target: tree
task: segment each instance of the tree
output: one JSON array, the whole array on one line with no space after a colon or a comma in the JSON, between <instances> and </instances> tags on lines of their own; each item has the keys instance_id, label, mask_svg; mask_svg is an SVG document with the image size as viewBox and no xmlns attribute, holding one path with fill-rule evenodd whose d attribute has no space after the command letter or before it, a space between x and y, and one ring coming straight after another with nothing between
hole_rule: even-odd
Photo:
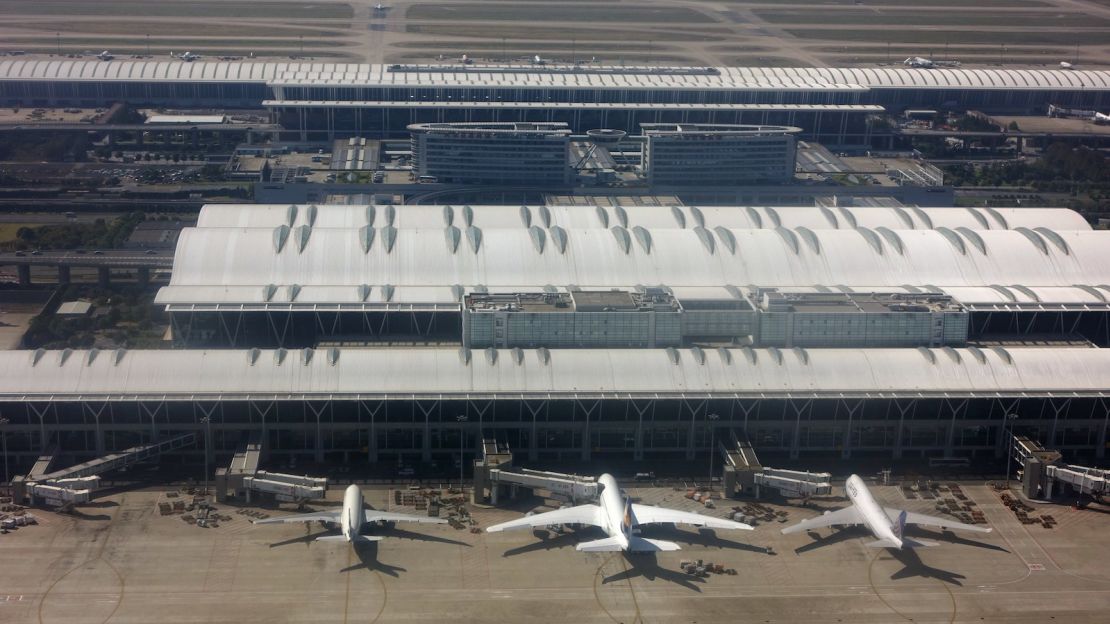
<instances>
[{"instance_id":1,"label":"tree","mask_svg":"<svg viewBox=\"0 0 1110 624\"><path fill-rule=\"evenodd\" d=\"M24 226L18 229L16 235L17 239L29 243L35 241L37 238L37 234L36 229Z\"/></svg>"}]
</instances>

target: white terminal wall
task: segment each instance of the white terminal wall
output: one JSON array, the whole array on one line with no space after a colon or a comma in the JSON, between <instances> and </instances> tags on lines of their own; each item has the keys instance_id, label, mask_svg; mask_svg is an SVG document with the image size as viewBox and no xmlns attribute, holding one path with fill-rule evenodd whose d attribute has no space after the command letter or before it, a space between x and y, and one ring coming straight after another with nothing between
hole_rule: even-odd
<instances>
[{"instance_id":1,"label":"white terminal wall","mask_svg":"<svg viewBox=\"0 0 1110 624\"><path fill-rule=\"evenodd\" d=\"M473 351L467 361L457 349L424 348L309 350L288 352L280 363L277 351L205 350L0 352L0 401L103 399L108 400L226 398L303 398L503 396L507 398L594 396L838 397L843 396L1058 396L1064 393L1100 397L1110 393L1110 350L1073 348L945 349L823 349L802 350L742 349L696 351L655 349L496 350L492 362L485 351Z\"/></svg>"},{"instance_id":2,"label":"white terminal wall","mask_svg":"<svg viewBox=\"0 0 1110 624\"><path fill-rule=\"evenodd\" d=\"M699 224L698 213L708 229L718 226L741 229L772 229L778 225L789 228L842 229L887 227L894 230L968 227L973 230L1045 227L1055 230L1091 230L1089 223L1075 211L1056 208L924 208L856 207L820 208L813 207L669 206L632 206L623 208L582 206L525 206L532 224L543 226L545 209L551 224L570 229L616 226L672 229L691 228ZM309 224L308 205L297 205L292 213L288 204L213 204L202 207L197 227L276 227L283 224L292 226ZM367 224L367 205L320 205L315 209L314 227L351 228ZM394 226L400 228L431 228L444 226L444 205L406 205L392 207ZM481 228L515 228L524 226L521 206L472 205L473 224ZM375 226L387 223L388 206L374 206ZM464 225L464 204L451 205L455 225Z\"/></svg>"},{"instance_id":3,"label":"white terminal wall","mask_svg":"<svg viewBox=\"0 0 1110 624\"><path fill-rule=\"evenodd\" d=\"M962 250L941 232L930 230L898 231L902 253L886 241L877 248L858 230L813 231L819 253L801 239L795 252L788 233L775 230L729 229L737 244L733 255L718 238L712 253L693 230L652 230L650 253L644 250L634 236L627 253L612 232L601 228L568 230L566 251L560 254L549 231L543 253L537 250L528 229L482 229L480 246L475 254L465 236L452 253L443 229L398 229L392 250L387 250L379 230L369 251L364 253L357 229L313 229L302 251L291 236L281 252L276 252L272 228L219 228L185 229L178 243L171 283L162 293L186 286L212 287L212 299L218 300L220 287L280 285L323 286L395 285L412 286L536 285L622 287L633 285L704 286L896 286L979 287L997 284L1033 287L1063 287L1105 284L1110 263L1110 234L1094 231L1059 231L1068 251L1046 243L1044 250L1018 231L980 231L987 254L962 237Z\"/></svg>"}]
</instances>

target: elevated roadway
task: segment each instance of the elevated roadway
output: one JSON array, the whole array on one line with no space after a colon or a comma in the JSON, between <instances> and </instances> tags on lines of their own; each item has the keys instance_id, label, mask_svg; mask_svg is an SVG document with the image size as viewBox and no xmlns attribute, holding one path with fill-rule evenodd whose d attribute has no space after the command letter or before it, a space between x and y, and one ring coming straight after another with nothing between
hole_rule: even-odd
<instances>
[{"instance_id":1,"label":"elevated roadway","mask_svg":"<svg viewBox=\"0 0 1110 624\"><path fill-rule=\"evenodd\" d=\"M98 270L98 281L103 285L108 284L112 269L135 271L138 279L142 284L148 282L151 270L170 270L173 264L173 252L169 250L148 250L144 251L126 250L99 250L95 251L32 251L0 252L0 266L16 266L20 286L27 286L31 285L31 267L55 267L58 272L58 283L69 283L72 268L92 268Z\"/></svg>"}]
</instances>

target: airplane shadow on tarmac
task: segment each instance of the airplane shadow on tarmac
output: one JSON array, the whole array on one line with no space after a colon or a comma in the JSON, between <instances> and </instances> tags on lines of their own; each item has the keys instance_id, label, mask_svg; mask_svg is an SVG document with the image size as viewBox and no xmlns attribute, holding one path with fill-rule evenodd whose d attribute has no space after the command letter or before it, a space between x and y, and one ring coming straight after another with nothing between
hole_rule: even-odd
<instances>
[{"instance_id":1,"label":"airplane shadow on tarmac","mask_svg":"<svg viewBox=\"0 0 1110 624\"><path fill-rule=\"evenodd\" d=\"M542 529L532 531L532 533L539 541L510 549L505 551L502 556L509 557L541 550L550 550L567 547L572 547L581 542L600 538L605 536L604 532L595 527L587 527L579 530L572 530L552 537L549 531Z\"/></svg>"},{"instance_id":2,"label":"airplane shadow on tarmac","mask_svg":"<svg viewBox=\"0 0 1110 624\"><path fill-rule=\"evenodd\" d=\"M894 558L904 567L890 576L891 581L914 577L925 578L933 578L952 585L962 586L961 580L967 579L964 575L953 572L932 567L923 563L915 549L887 549Z\"/></svg>"},{"instance_id":3,"label":"airplane shadow on tarmac","mask_svg":"<svg viewBox=\"0 0 1110 624\"><path fill-rule=\"evenodd\" d=\"M848 527L837 527L827 536L823 537L815 531L807 531L807 535L814 541L795 549L795 554L800 554L854 538L864 537L870 534L864 528L856 526Z\"/></svg>"},{"instance_id":4,"label":"airplane shadow on tarmac","mask_svg":"<svg viewBox=\"0 0 1110 624\"><path fill-rule=\"evenodd\" d=\"M391 576L397 577L399 572L408 571L401 567L379 561L377 557L378 549L378 541L353 543L352 545L360 563L343 568L339 572L344 573L362 569L381 572ZM469 547L473 547L469 544L452 539L417 533L395 528L385 528L376 533L388 538L444 543ZM307 548L315 541L317 537L338 534L334 529L312 534L310 526L306 526L306 531L304 535L269 544L269 548L274 548L297 543L304 543Z\"/></svg>"},{"instance_id":5,"label":"airplane shadow on tarmac","mask_svg":"<svg viewBox=\"0 0 1110 624\"><path fill-rule=\"evenodd\" d=\"M926 529L922 527L914 527L906 531L909 535L916 536L937 541L943 544L949 544L973 547L1010 553L1006 548L993 544L970 539L963 537L951 531L938 531Z\"/></svg>"},{"instance_id":6,"label":"airplane shadow on tarmac","mask_svg":"<svg viewBox=\"0 0 1110 624\"><path fill-rule=\"evenodd\" d=\"M642 527L642 535L649 538L666 540L688 545L695 545L710 548L732 549L767 554L766 547L720 538L713 529L699 529L695 531L680 529L672 525L650 525Z\"/></svg>"},{"instance_id":7,"label":"airplane shadow on tarmac","mask_svg":"<svg viewBox=\"0 0 1110 624\"><path fill-rule=\"evenodd\" d=\"M706 583L705 579L676 570L660 567L655 553L629 553L625 552L621 553L629 566L626 570L609 576L602 579L602 584L606 584L638 577L642 577L649 581L661 580L673 583L701 594L701 589L694 583Z\"/></svg>"},{"instance_id":8,"label":"airplane shadow on tarmac","mask_svg":"<svg viewBox=\"0 0 1110 624\"><path fill-rule=\"evenodd\" d=\"M338 572L342 573L346 573L362 569L369 571L378 571L393 577L399 577L398 572L407 572L405 568L382 562L378 558L378 542L364 542L352 544L355 553L359 560L359 563L343 568Z\"/></svg>"}]
</instances>

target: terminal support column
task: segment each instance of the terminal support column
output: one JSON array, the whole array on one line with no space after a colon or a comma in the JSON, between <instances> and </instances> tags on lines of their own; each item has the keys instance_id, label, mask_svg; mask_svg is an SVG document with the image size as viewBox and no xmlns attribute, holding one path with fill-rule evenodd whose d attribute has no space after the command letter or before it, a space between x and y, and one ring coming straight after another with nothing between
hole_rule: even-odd
<instances>
[{"instance_id":1,"label":"terminal support column","mask_svg":"<svg viewBox=\"0 0 1110 624\"><path fill-rule=\"evenodd\" d=\"M1106 399L1099 398L1097 404L1102 407L1104 414L1102 424L1100 428L1099 435L1096 445L1096 457L1102 460L1106 455L1106 447L1108 443L1107 435L1110 428L1110 407L1107 406Z\"/></svg>"},{"instance_id":2,"label":"terminal support column","mask_svg":"<svg viewBox=\"0 0 1110 624\"><path fill-rule=\"evenodd\" d=\"M31 278L30 265L25 264L17 265L18 282L21 287L31 286Z\"/></svg>"},{"instance_id":3,"label":"terminal support column","mask_svg":"<svg viewBox=\"0 0 1110 624\"><path fill-rule=\"evenodd\" d=\"M953 406L949 399L944 399L939 409L943 411L945 407L951 410L951 418L948 425L946 435L946 440L944 448L944 457L952 457L954 452L955 440L956 421L960 414L966 412L968 401L965 399Z\"/></svg>"},{"instance_id":4,"label":"terminal support column","mask_svg":"<svg viewBox=\"0 0 1110 624\"><path fill-rule=\"evenodd\" d=\"M386 415L389 413L386 401L379 401L373 404L367 401L359 400L360 422L364 411L369 417L369 427L367 430L367 460L371 463L375 463L379 460L376 422L378 412L384 410Z\"/></svg>"},{"instance_id":5,"label":"terminal support column","mask_svg":"<svg viewBox=\"0 0 1110 624\"><path fill-rule=\"evenodd\" d=\"M903 455L903 450L905 442L904 437L904 431L906 414L916 410L917 400L909 400L904 406L899 400L892 400L889 405L893 405L898 410L899 414L894 446L893 455L893 459L901 459Z\"/></svg>"},{"instance_id":6,"label":"terminal support column","mask_svg":"<svg viewBox=\"0 0 1110 624\"><path fill-rule=\"evenodd\" d=\"M601 400L596 400L588 407L579 400L575 398L575 409L581 408L585 414L585 421L582 428L581 453L581 459L584 461L590 461L592 454L592 443L591 420L594 412L598 411L601 404Z\"/></svg>"}]
</instances>

